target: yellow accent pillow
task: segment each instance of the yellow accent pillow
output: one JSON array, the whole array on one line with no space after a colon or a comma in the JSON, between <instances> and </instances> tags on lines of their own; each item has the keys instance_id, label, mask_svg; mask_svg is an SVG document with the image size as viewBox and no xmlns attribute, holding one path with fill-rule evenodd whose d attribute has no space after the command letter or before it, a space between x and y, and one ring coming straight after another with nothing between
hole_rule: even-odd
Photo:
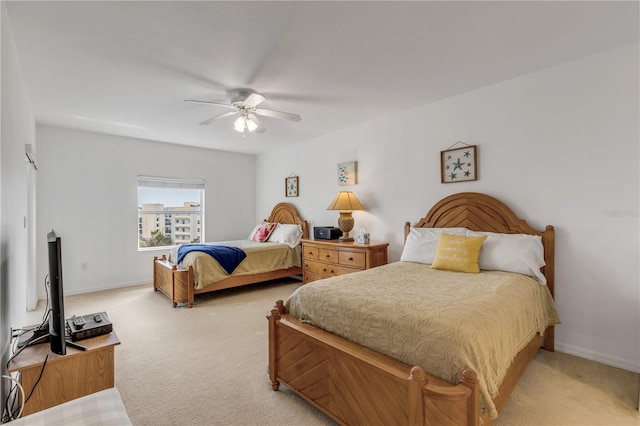
<instances>
[{"instance_id":1,"label":"yellow accent pillow","mask_svg":"<svg viewBox=\"0 0 640 426\"><path fill-rule=\"evenodd\" d=\"M436 254L433 262L430 268L445 270L474 273L479 273L480 269L478 263L479 256L482 244L487 236L478 236L472 237L458 236L442 233L439 238Z\"/></svg>"}]
</instances>

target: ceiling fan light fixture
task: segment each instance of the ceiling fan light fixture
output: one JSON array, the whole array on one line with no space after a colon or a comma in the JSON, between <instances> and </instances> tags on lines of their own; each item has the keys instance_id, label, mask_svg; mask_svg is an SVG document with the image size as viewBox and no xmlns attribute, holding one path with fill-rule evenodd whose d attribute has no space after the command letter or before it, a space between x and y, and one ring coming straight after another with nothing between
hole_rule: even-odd
<instances>
[{"instance_id":1,"label":"ceiling fan light fixture","mask_svg":"<svg viewBox=\"0 0 640 426\"><path fill-rule=\"evenodd\" d=\"M236 132L244 133L246 123L245 122L245 117L241 116L237 118L234 123L234 130L238 131Z\"/></svg>"},{"instance_id":2,"label":"ceiling fan light fixture","mask_svg":"<svg viewBox=\"0 0 640 426\"><path fill-rule=\"evenodd\" d=\"M251 118L249 117L245 119L246 125L246 126L249 132L253 132L258 128L258 124Z\"/></svg>"},{"instance_id":3,"label":"ceiling fan light fixture","mask_svg":"<svg viewBox=\"0 0 640 426\"><path fill-rule=\"evenodd\" d=\"M250 117L246 115L242 115L236 119L234 123L234 128L237 132L244 133L246 129L250 132L255 132L258 128L258 123Z\"/></svg>"}]
</instances>

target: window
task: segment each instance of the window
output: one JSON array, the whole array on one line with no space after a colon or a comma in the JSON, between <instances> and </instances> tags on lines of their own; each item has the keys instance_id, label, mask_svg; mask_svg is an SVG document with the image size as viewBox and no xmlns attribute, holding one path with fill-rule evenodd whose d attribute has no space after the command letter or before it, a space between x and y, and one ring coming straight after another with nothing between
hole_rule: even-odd
<instances>
[{"instance_id":1,"label":"window","mask_svg":"<svg viewBox=\"0 0 640 426\"><path fill-rule=\"evenodd\" d=\"M204 228L204 180L194 179L177 179L157 177L138 176L138 249L165 248L177 244L201 242Z\"/></svg>"}]
</instances>

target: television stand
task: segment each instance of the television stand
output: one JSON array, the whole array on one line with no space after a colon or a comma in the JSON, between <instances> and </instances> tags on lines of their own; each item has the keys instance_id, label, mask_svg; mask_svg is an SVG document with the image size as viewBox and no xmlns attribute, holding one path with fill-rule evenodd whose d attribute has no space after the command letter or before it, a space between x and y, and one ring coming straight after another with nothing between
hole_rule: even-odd
<instances>
[{"instance_id":1,"label":"television stand","mask_svg":"<svg viewBox=\"0 0 640 426\"><path fill-rule=\"evenodd\" d=\"M20 379L21 384L27 394L33 390L33 394L24 407L23 416L93 393L115 387L115 378L114 347L120 344L118 336L113 332L81 341L86 350L78 350L70 345L67 349L67 354L63 356L51 352L49 345L37 344L26 346L11 362L8 369L10 373L21 372ZM41 381L37 380L42 373Z\"/></svg>"}]
</instances>

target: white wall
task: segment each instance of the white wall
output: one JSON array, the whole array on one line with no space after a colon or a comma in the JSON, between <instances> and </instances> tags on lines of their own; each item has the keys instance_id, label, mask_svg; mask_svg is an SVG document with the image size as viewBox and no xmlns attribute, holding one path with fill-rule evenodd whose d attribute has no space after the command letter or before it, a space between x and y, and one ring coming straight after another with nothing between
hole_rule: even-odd
<instances>
[{"instance_id":1,"label":"white wall","mask_svg":"<svg viewBox=\"0 0 640 426\"><path fill-rule=\"evenodd\" d=\"M142 175L180 178L205 178L205 242L244 238L256 222L255 189L255 156L218 151L39 125L37 129L39 168L37 175L37 252L38 256L37 275L42 283L47 273L46 234L53 228L62 239L64 289L65 295L143 283L151 283L153 256L168 253L167 251L137 251L137 176ZM38 289L42 299L44 286L39 283Z\"/></svg>"},{"instance_id":2,"label":"white wall","mask_svg":"<svg viewBox=\"0 0 640 426\"><path fill-rule=\"evenodd\" d=\"M638 48L637 43L470 92L398 115L348 129L310 141L263 154L258 159L257 207L262 210L283 197L283 179L292 172L300 176L300 197L290 199L312 226L336 224L338 214L325 209L340 189L352 189L367 208L367 212L355 212L355 230L365 227L373 239L390 241L390 261L398 260L402 250L403 224L423 217L434 203L452 193L470 191L487 193L500 199L537 229L549 224L556 226L556 302L563 323L556 328L556 349L640 373L639 199ZM478 182L440 184L439 154L457 141L478 146ZM336 170L337 162L358 160L358 184L351 187L337 187Z\"/></svg>"},{"instance_id":3,"label":"white wall","mask_svg":"<svg viewBox=\"0 0 640 426\"><path fill-rule=\"evenodd\" d=\"M0 78L1 82L0 95L1 99L0 114L0 223L0 345L2 352L0 364L2 374L6 374L5 368L8 355L11 328L25 325L27 298L28 254L30 250L28 240L29 228L35 226L31 221L25 225L24 218L28 216L28 179L29 167L25 160L25 144L32 144L35 149L35 123L19 64L5 4L3 1L0 5L1 22L0 27L1 57ZM2 380L0 400L4 401L7 382Z\"/></svg>"}]
</instances>

